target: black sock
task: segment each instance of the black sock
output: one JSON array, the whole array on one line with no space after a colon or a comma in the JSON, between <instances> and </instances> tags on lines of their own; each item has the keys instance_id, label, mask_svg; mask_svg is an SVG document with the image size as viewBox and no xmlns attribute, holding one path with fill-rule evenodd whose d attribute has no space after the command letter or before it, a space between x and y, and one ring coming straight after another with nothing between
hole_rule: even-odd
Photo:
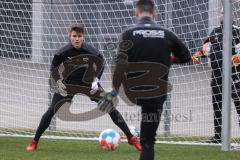
<instances>
[{"instance_id":1,"label":"black sock","mask_svg":"<svg viewBox=\"0 0 240 160\"><path fill-rule=\"evenodd\" d=\"M150 145L146 144L142 146L142 150L140 156L140 160L154 160L154 145Z\"/></svg>"},{"instance_id":2,"label":"black sock","mask_svg":"<svg viewBox=\"0 0 240 160\"><path fill-rule=\"evenodd\" d=\"M52 118L54 115L54 114L53 110L49 108L42 117L42 118L36 132L34 139L35 141L39 141L39 140L41 136L44 132L49 126Z\"/></svg>"},{"instance_id":3,"label":"black sock","mask_svg":"<svg viewBox=\"0 0 240 160\"><path fill-rule=\"evenodd\" d=\"M48 109L44 114L41 119L40 123L37 129L35 136L33 140L38 141L39 141L39 140L41 136L44 132L49 126L52 119L54 115L62 105L66 102L71 102L71 101L73 97L74 96L70 96L64 97L57 93L56 92L53 96L52 100L51 105Z\"/></svg>"},{"instance_id":4,"label":"black sock","mask_svg":"<svg viewBox=\"0 0 240 160\"><path fill-rule=\"evenodd\" d=\"M112 120L115 124L116 125L122 130L127 137L127 138L131 138L133 136L130 131L125 121L119 111L115 109L116 110L114 110L111 112L109 114Z\"/></svg>"}]
</instances>

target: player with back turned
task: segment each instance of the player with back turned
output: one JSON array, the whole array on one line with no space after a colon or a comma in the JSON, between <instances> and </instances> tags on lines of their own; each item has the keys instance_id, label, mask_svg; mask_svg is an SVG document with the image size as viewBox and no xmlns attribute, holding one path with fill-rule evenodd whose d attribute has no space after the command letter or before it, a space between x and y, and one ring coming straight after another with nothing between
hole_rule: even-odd
<instances>
[{"instance_id":1,"label":"player with back turned","mask_svg":"<svg viewBox=\"0 0 240 160\"><path fill-rule=\"evenodd\" d=\"M118 55L116 59L116 65L113 76L112 87L112 91L106 94L104 98L99 101L100 108L111 107L114 99L119 92L119 88L123 82L132 78L140 77L141 73L135 72L128 72L131 68L132 63L145 62L152 64L152 66L156 66L156 63L164 65L169 70L172 63L185 63L190 61L191 57L188 48L170 31L161 27L153 20L155 13L155 6L153 0L138 0L136 3L135 15L137 19L137 24L123 32ZM142 150L140 156L140 160L154 160L154 148L156 132L159 124L164 102L166 99L166 92L152 97L145 97L137 98L137 105L141 106L141 120L140 141L142 146ZM168 71L167 71L165 75L159 75L157 72L152 74L152 75L157 77L145 78L152 80L160 78L164 81L168 81ZM143 82L139 88L142 92L146 91L146 86L152 85ZM159 90L166 88L167 84L165 82L166 86L162 86ZM122 46L129 46L127 48ZM126 45L122 44L126 43Z\"/></svg>"},{"instance_id":2,"label":"player with back turned","mask_svg":"<svg viewBox=\"0 0 240 160\"><path fill-rule=\"evenodd\" d=\"M92 95L99 90L103 90L98 81L99 81L103 72L103 67L101 72L96 77L92 78L94 80L90 83L86 83L84 80L84 76L87 69L86 67L81 67L72 72L66 79L62 80L62 79L57 80L57 92L54 93L51 104L47 111L43 115L34 137L32 141L26 148L27 151L33 151L37 149L37 145L41 136L48 127L49 127L51 120L56 113L59 109L61 107L67 102L72 102L74 95L68 94L66 90L66 84L73 84L81 86L89 87ZM72 59L80 55L91 55L95 56L104 61L103 56L98 52L99 51L84 41L84 25L73 25L70 29L69 34L69 38L71 42L70 42L58 51L55 55L52 61L51 68L52 72L57 68L63 63L67 61L68 59ZM137 150L141 151L141 146L138 140L138 138L132 135L128 127L121 114L114 108L109 114L112 120L125 134L127 137L129 145L134 145ZM97 102L98 100L90 99ZM66 83L64 85L63 81Z\"/></svg>"}]
</instances>

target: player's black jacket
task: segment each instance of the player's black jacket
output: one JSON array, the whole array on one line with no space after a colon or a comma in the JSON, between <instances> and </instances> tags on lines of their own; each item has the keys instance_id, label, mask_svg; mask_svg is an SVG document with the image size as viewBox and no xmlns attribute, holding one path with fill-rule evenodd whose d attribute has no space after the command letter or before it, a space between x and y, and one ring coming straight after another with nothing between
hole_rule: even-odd
<instances>
[{"instance_id":1,"label":"player's black jacket","mask_svg":"<svg viewBox=\"0 0 240 160\"><path fill-rule=\"evenodd\" d=\"M78 49L74 48L71 43L69 43L60 49L54 56L51 66L51 72L63 62L75 56L86 54L99 56L98 57L103 60L103 58L101 54L100 54L98 50L89 44L84 42L82 45L82 47ZM86 68L84 67L82 67L73 72L65 81L66 83L71 84L83 84L87 85L86 84L82 82L84 74L86 70ZM100 79L103 72L103 68L101 72L101 73L96 76Z\"/></svg>"},{"instance_id":2,"label":"player's black jacket","mask_svg":"<svg viewBox=\"0 0 240 160\"><path fill-rule=\"evenodd\" d=\"M131 40L133 43L133 47L125 53L128 55L128 61L131 62L154 62L163 64L167 66L168 67L170 67L171 63L171 56L170 58L171 53L173 53L175 57L179 59L179 63L183 63L187 62L191 60L191 57L189 52L187 48L175 35L175 34L170 31L166 29L161 27L153 21L152 21L150 17L143 17L135 26L125 31L122 35L122 40Z\"/></svg>"},{"instance_id":3,"label":"player's black jacket","mask_svg":"<svg viewBox=\"0 0 240 160\"><path fill-rule=\"evenodd\" d=\"M206 39L204 43L209 42L211 43L211 53L209 56L210 60L211 58L212 66L213 68L217 68L222 67L222 63L223 53L222 55L223 47L223 26L222 24L218 27L214 28L212 32L210 34L209 38ZM232 33L233 37L232 44L232 52L233 56L235 53L236 55L234 46L239 43L240 43L240 28L234 25L232 25Z\"/></svg>"},{"instance_id":4,"label":"player's black jacket","mask_svg":"<svg viewBox=\"0 0 240 160\"><path fill-rule=\"evenodd\" d=\"M211 61L211 66L213 70L213 77L222 77L221 73L222 71L223 50L223 24L222 24L218 27L214 28L210 35L205 41L204 43L210 42L211 44L210 54L208 55ZM232 55L236 54L235 52L235 48L234 46L239 43L240 43L240 28L234 25L232 25L232 34L233 38L232 43ZM234 67L233 66L232 71L234 73L236 72L236 68L239 72L240 70L239 66L238 68Z\"/></svg>"},{"instance_id":5,"label":"player's black jacket","mask_svg":"<svg viewBox=\"0 0 240 160\"><path fill-rule=\"evenodd\" d=\"M149 17L142 17L135 26L126 30L126 31L122 33L122 41L130 41L134 44L130 49L126 51L119 49L122 53L123 52L128 55L128 62L152 62L159 63L165 65L169 69L171 65L171 53L177 58L179 63L183 63L191 61L191 56L186 46L177 38L175 34L170 31L166 29L161 27L157 24ZM168 73L161 79L166 80L168 79ZM149 102L154 102L152 98ZM114 81L113 84L114 86Z\"/></svg>"}]
</instances>

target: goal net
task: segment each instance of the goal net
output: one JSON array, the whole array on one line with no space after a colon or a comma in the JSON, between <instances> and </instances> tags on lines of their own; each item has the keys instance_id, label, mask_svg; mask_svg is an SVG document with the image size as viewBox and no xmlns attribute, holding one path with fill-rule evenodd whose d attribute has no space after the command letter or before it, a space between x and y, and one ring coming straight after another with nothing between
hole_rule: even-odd
<instances>
[{"instance_id":1,"label":"goal net","mask_svg":"<svg viewBox=\"0 0 240 160\"><path fill-rule=\"evenodd\" d=\"M101 83L105 89L109 89L111 82L110 69L113 58L116 54L115 48L109 50L108 43L117 43L120 33L128 27L133 25L135 21L133 14L135 0L129 0L17 0L1 0L0 5L0 81L1 85L0 90L0 135L28 136L32 137L40 121L41 117L49 106L51 100L52 94L49 90L49 84L48 84L50 64L54 54L58 49L68 42L68 29L71 24L82 23L85 25L85 41L90 43L94 46L99 49L107 61L107 65L102 76ZM164 105L164 109L162 118L158 132L158 140L168 142L187 142L198 143L210 136L214 135L212 96L210 84L212 72L208 58L201 58L201 64L197 65L190 64L186 65L173 65L170 71L170 81L173 86L173 90L168 95L168 99ZM171 30L187 45L192 54L201 48L205 40L213 28L220 25L219 12L222 6L221 1L217 0L155 0L157 12L156 20L158 24ZM110 128L114 128L120 131L113 123L108 115L106 115L86 121L66 120L70 113L76 114L88 112L96 108L96 103L91 101L86 96L78 95L74 97L70 108L70 112L64 113L60 116L55 116L52 121L49 129L45 132L44 136L57 138L94 139L98 137L98 133L104 129ZM136 106L129 106L121 100L118 107L128 125L132 125L138 128L141 119L140 108ZM235 143L240 134L238 122L238 118L234 104L232 104L232 137ZM235 22L239 25L240 11L240 0L233 0L233 14ZM62 108L66 107L71 104L66 104Z\"/></svg>"}]
</instances>

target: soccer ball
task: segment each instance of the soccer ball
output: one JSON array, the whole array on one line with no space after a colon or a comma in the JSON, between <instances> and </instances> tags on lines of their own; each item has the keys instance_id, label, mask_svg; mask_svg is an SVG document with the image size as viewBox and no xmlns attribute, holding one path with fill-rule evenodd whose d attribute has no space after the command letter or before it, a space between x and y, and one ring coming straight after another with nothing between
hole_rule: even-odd
<instances>
[{"instance_id":1,"label":"soccer ball","mask_svg":"<svg viewBox=\"0 0 240 160\"><path fill-rule=\"evenodd\" d=\"M110 151L114 151L119 145L121 142L121 138L119 134L119 133L112 129L105 129L107 130L103 130L100 135L99 138L99 143L101 147Z\"/></svg>"},{"instance_id":2,"label":"soccer ball","mask_svg":"<svg viewBox=\"0 0 240 160\"><path fill-rule=\"evenodd\" d=\"M140 132L139 129L138 129L134 126L129 126L130 132L131 132L133 136L139 137L140 136Z\"/></svg>"}]
</instances>

